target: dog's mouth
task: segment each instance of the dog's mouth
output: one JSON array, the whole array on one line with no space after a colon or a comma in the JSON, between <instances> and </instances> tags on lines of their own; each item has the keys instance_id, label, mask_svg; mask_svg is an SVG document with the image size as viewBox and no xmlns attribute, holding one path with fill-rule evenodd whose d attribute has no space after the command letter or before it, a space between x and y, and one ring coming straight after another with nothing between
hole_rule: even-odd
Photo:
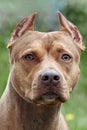
<instances>
[{"instance_id":1,"label":"dog's mouth","mask_svg":"<svg viewBox=\"0 0 87 130\"><path fill-rule=\"evenodd\" d=\"M47 91L49 92L41 93L34 98L33 101L35 104L42 105L55 105L61 103L63 103L67 101L69 97L68 93L65 93L61 91L56 92L52 91Z\"/></svg>"},{"instance_id":2,"label":"dog's mouth","mask_svg":"<svg viewBox=\"0 0 87 130\"><path fill-rule=\"evenodd\" d=\"M37 104L43 105L41 104L46 105L53 105L58 103L59 101L60 103L59 96L55 93L50 92L50 93L43 94L43 95L39 97L36 101L36 105Z\"/></svg>"}]
</instances>

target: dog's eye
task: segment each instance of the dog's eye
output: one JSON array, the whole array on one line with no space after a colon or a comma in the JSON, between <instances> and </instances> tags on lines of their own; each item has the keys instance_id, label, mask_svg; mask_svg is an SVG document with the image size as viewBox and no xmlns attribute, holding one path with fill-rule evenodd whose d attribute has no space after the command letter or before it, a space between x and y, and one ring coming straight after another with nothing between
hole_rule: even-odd
<instances>
[{"instance_id":1,"label":"dog's eye","mask_svg":"<svg viewBox=\"0 0 87 130\"><path fill-rule=\"evenodd\" d=\"M24 59L28 61L32 61L35 60L35 56L32 54L28 54L24 56Z\"/></svg>"},{"instance_id":2,"label":"dog's eye","mask_svg":"<svg viewBox=\"0 0 87 130\"><path fill-rule=\"evenodd\" d=\"M68 54L63 54L61 58L63 58L61 59L67 62L71 61L72 57Z\"/></svg>"}]
</instances>

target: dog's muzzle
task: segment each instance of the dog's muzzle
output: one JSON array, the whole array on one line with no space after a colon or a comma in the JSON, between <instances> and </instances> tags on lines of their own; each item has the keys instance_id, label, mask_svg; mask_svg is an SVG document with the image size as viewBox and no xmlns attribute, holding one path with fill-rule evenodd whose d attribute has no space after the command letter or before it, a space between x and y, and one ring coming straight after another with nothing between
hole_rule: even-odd
<instances>
[{"instance_id":1,"label":"dog's muzzle","mask_svg":"<svg viewBox=\"0 0 87 130\"><path fill-rule=\"evenodd\" d=\"M55 93L54 89L52 89L53 86L57 86L60 81L60 77L59 73L54 70L53 70L47 69L49 70L45 70L41 75L40 78L41 82L45 88L46 87L49 88L48 92L47 92L41 97L42 101L46 104L51 104L52 102L52 104L57 102L57 101L59 97L57 93L56 95L56 91Z\"/></svg>"},{"instance_id":2,"label":"dog's muzzle","mask_svg":"<svg viewBox=\"0 0 87 130\"><path fill-rule=\"evenodd\" d=\"M62 90L63 90L62 87L62 78L61 74L54 69L46 69L48 70L44 70L39 76L38 81L38 86L35 92L36 94L37 92L37 95L35 99L36 103L41 104L55 104L62 101L63 102L64 102Z\"/></svg>"}]
</instances>

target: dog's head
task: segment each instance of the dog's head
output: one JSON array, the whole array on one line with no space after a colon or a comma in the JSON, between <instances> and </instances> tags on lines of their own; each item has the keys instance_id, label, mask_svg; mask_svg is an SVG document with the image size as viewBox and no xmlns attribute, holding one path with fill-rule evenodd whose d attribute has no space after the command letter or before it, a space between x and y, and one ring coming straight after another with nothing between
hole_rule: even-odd
<instances>
[{"instance_id":1,"label":"dog's head","mask_svg":"<svg viewBox=\"0 0 87 130\"><path fill-rule=\"evenodd\" d=\"M24 19L18 24L13 33L9 45L8 43L8 47L10 50L11 72L10 79L13 86L17 93L24 99L29 102L35 103L38 104L54 104L67 101L70 95L70 93L77 83L80 71L79 70L79 66L80 54L84 47L82 43L82 37L78 29L71 23L60 13L58 13L59 17L60 25L60 31L50 32L46 33L35 31L33 30L35 15L36 17L36 13L35 13L29 17Z\"/></svg>"}]
</instances>

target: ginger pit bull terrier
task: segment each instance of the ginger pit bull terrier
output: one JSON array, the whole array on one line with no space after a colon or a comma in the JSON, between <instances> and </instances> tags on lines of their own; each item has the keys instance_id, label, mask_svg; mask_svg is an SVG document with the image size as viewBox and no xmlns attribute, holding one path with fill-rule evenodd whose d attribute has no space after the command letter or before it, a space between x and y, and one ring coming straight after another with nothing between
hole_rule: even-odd
<instances>
[{"instance_id":1,"label":"ginger pit bull terrier","mask_svg":"<svg viewBox=\"0 0 87 130\"><path fill-rule=\"evenodd\" d=\"M70 22L59 12L58 14L60 23L60 31L49 32L47 33L42 32L34 31L34 23L36 12L29 17L22 20L17 26L13 32L10 42L8 45L10 52L10 57L11 69L6 89L0 100L0 130L68 130L66 123L60 111L61 104L65 102L69 99L70 95L78 80L80 71L79 68L80 54L84 49L82 41L82 37L78 29Z\"/></svg>"}]
</instances>

